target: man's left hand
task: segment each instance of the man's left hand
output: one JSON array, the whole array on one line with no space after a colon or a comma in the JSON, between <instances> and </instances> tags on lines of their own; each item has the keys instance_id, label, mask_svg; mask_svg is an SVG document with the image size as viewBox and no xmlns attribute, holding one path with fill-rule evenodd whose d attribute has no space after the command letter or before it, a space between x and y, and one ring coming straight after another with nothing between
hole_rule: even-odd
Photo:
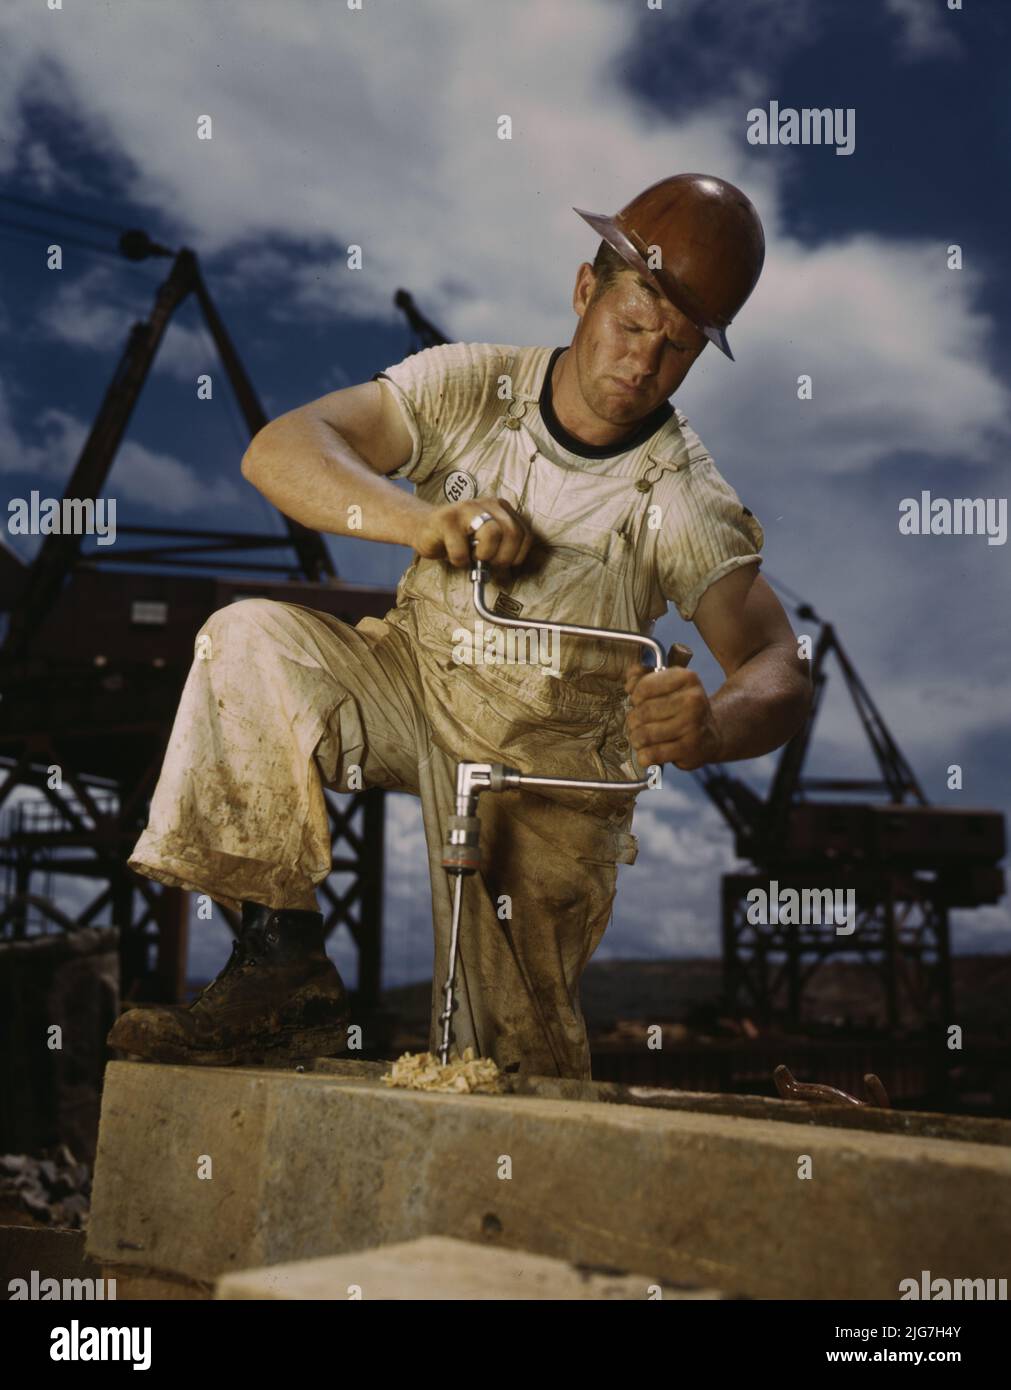
<instances>
[{"instance_id":1,"label":"man's left hand","mask_svg":"<svg viewBox=\"0 0 1011 1390\"><path fill-rule=\"evenodd\" d=\"M720 760L722 742L709 698L697 674L677 666L656 672L644 666L633 666L626 673L625 689L630 695L631 708L627 720L629 737L641 766L646 767L670 762L682 770L689 771Z\"/></svg>"}]
</instances>

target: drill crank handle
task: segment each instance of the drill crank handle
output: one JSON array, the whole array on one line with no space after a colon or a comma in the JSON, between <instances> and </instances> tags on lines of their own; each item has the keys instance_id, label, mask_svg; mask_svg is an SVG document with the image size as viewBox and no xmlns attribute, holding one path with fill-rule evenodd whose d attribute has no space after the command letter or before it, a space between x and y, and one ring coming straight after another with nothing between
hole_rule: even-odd
<instances>
[{"instance_id":1,"label":"drill crank handle","mask_svg":"<svg viewBox=\"0 0 1011 1390\"><path fill-rule=\"evenodd\" d=\"M655 670L667 669L668 660L660 643L646 635L618 630L612 630L583 625L562 623L533 619L522 620L509 618L494 612L487 607L484 598L484 587L490 576L489 566L485 562L475 558L470 569L470 577L473 587L473 602L479 615L496 625L528 630L533 629L628 643L649 648L655 655ZM472 548L476 543L476 533L471 540ZM690 660L690 649L684 648Z\"/></svg>"}]
</instances>

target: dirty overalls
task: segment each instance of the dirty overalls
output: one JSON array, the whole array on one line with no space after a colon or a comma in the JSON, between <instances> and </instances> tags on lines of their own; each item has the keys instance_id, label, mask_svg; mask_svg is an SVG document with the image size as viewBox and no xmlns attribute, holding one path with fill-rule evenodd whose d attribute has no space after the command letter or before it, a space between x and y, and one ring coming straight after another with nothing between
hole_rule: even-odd
<instances>
[{"instance_id":1,"label":"dirty overalls","mask_svg":"<svg viewBox=\"0 0 1011 1390\"><path fill-rule=\"evenodd\" d=\"M339 791L375 786L419 795L428 850L434 930L431 1048L438 1042L451 919L451 883L440 862L449 816L455 813L455 771L458 760L498 761L532 774L614 780L643 777L627 740L623 671L636 652L630 645L562 637L556 674L541 647L536 661L460 661L462 630L480 633L468 570L417 556L399 582L396 606L382 619L364 618L353 627L325 613L270 599L244 599L212 614L201 630L145 830L128 862L138 872L236 907L243 900L316 910L314 887L331 873L331 846L323 785ZM516 789L479 796L481 871L464 879L454 1041L525 1073L589 1078L591 1059L578 995L579 979L609 923L619 863L634 863L633 793ZM632 471L617 475L567 467L545 458L538 395L551 351L545 348L497 348L504 358L489 380L510 374L512 398L477 401L474 433L416 489L421 498L442 505L453 492L508 499L539 538L521 572L496 570L484 593L487 605L508 615L648 632L667 604L650 569L648 511L656 479L684 465L685 447L677 416L649 441Z\"/></svg>"}]
</instances>

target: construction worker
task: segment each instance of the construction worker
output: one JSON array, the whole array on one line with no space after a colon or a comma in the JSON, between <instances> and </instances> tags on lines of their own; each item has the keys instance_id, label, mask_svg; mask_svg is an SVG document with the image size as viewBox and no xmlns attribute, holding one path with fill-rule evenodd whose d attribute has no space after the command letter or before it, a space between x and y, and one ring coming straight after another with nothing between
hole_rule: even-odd
<instances>
[{"instance_id":1,"label":"construction worker","mask_svg":"<svg viewBox=\"0 0 1011 1390\"><path fill-rule=\"evenodd\" d=\"M715 177L686 173L655 183L612 218L579 213L603 237L594 262L579 266L572 302L579 321L567 349L459 343L430 348L276 419L255 437L242 462L243 475L285 514L319 531L409 545L415 553L387 617L350 624L298 605L255 597L215 611L201 630L146 826L128 863L135 871L242 911L232 958L192 1006L130 1009L115 1024L108 1043L132 1056L220 1064L340 1051L349 1012L340 976L326 955L315 888L332 870L324 790L376 786L419 795L428 847L435 942L431 1042L436 1048L451 917L449 883L441 862L458 760L500 761L531 774L610 780L634 779L665 763L680 769L761 755L783 744L806 719L810 681L787 616L759 572L764 533L670 398L710 340L731 357L725 329L758 281L765 245L758 213L739 188ZM559 789L535 793L524 787L481 797L481 872L465 880L454 1039L510 1070L588 1079L591 1065L578 982L609 921L619 865L635 862L631 794ZM650 673L623 644L564 637L556 654L482 660L468 571L472 545L492 569L485 601L501 614L648 632L670 603L697 628L727 677L712 697L683 666ZM407 477L413 496L391 483Z\"/></svg>"}]
</instances>

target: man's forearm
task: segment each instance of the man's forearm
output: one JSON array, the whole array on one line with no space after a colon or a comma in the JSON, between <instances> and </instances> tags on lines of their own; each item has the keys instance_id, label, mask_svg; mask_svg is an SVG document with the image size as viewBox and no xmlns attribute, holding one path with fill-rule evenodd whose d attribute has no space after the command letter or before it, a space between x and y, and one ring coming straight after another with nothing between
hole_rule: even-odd
<instances>
[{"instance_id":1,"label":"man's forearm","mask_svg":"<svg viewBox=\"0 0 1011 1390\"><path fill-rule=\"evenodd\" d=\"M760 756L782 746L802 727L810 708L811 686L806 663L799 661L795 647L774 645L765 648L746 661L711 697L710 705L719 736L720 753L713 761L732 761Z\"/></svg>"},{"instance_id":2,"label":"man's forearm","mask_svg":"<svg viewBox=\"0 0 1011 1390\"><path fill-rule=\"evenodd\" d=\"M295 413L266 426L254 439L242 461L242 474L282 513L317 531L409 545L421 522L431 510L431 505L402 490L368 465L342 435L324 421Z\"/></svg>"}]
</instances>

